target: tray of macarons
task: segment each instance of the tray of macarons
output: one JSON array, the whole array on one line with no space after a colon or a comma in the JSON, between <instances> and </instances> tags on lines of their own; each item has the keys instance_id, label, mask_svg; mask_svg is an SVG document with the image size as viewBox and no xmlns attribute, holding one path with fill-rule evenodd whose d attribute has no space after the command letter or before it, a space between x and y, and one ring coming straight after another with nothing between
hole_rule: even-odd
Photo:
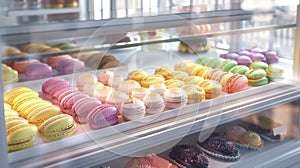
<instances>
[{"instance_id":1,"label":"tray of macarons","mask_svg":"<svg viewBox=\"0 0 300 168\"><path fill-rule=\"evenodd\" d=\"M195 60L195 63L191 61L185 61L179 62L172 68L168 66L163 66L155 68L151 74L139 69L128 72L117 69L83 72L61 76L46 78L40 81L37 88L33 89L23 86L21 82L19 87L9 88L4 95L6 119L12 130L7 132L14 132L12 128L20 124L29 124L31 125L20 129L16 135L8 137L12 143L8 142L8 146L12 146L10 151L14 151L30 147L37 144L31 141L35 137L40 140L40 144L55 141L83 133L82 129L90 131L94 131L121 124L123 129L132 129L141 125L133 121L139 121L156 114L160 115L163 113L171 117L178 114L172 112L191 104L200 103L229 94L242 92L253 86L258 86L265 85L271 81L276 81L283 78L283 68L276 64L268 64L264 62L254 62L247 66L238 65L237 61L221 58L202 57ZM90 56L92 60L95 54L103 56L103 53L94 53L92 54L77 54L76 57L83 62L89 62ZM42 47L47 49L44 45L36 44L37 45L27 46L27 51ZM59 61L55 66L60 66ZM157 120L167 119L162 117ZM67 58L61 60L70 59L74 58ZM30 85L30 81L26 84Z\"/></svg>"}]
</instances>

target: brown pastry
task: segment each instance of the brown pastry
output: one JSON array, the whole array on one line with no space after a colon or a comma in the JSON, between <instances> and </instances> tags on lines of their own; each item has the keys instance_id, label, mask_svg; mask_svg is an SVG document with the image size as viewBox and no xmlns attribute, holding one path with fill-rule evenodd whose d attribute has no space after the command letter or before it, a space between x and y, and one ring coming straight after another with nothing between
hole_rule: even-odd
<instances>
[{"instance_id":1,"label":"brown pastry","mask_svg":"<svg viewBox=\"0 0 300 168\"><path fill-rule=\"evenodd\" d=\"M91 67L98 68L98 67L100 64L103 58L104 54L100 52L96 53L95 53L91 55L90 55L86 62L85 62L87 66Z\"/></svg>"},{"instance_id":2,"label":"brown pastry","mask_svg":"<svg viewBox=\"0 0 300 168\"><path fill-rule=\"evenodd\" d=\"M112 61L104 65L103 65L102 69L105 69L115 67L121 64L120 63L118 60L113 60L115 61Z\"/></svg>"},{"instance_id":3,"label":"brown pastry","mask_svg":"<svg viewBox=\"0 0 300 168\"><path fill-rule=\"evenodd\" d=\"M104 55L98 67L100 69L106 64L110 62L118 60L113 56L111 55Z\"/></svg>"}]
</instances>

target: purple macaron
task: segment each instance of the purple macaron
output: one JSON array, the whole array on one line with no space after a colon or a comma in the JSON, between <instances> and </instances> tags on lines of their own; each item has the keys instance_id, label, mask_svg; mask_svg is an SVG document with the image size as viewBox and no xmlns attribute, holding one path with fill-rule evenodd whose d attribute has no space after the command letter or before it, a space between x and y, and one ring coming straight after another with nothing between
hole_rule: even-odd
<instances>
[{"instance_id":1,"label":"purple macaron","mask_svg":"<svg viewBox=\"0 0 300 168\"><path fill-rule=\"evenodd\" d=\"M266 57L262 54L260 53L253 53L252 56L252 60L253 62L257 61L261 61L265 62L266 61Z\"/></svg>"},{"instance_id":2,"label":"purple macaron","mask_svg":"<svg viewBox=\"0 0 300 168\"><path fill-rule=\"evenodd\" d=\"M44 63L38 62L34 63L32 63L26 66L25 71L25 75L28 80L32 80L45 78L53 76L52 75L52 68L48 65Z\"/></svg>"},{"instance_id":3,"label":"purple macaron","mask_svg":"<svg viewBox=\"0 0 300 168\"><path fill-rule=\"evenodd\" d=\"M118 123L117 110L118 109L114 106L106 104L100 104L100 105L96 107L90 111L87 117L87 121L90 127L94 129L98 129L110 126Z\"/></svg>"},{"instance_id":4,"label":"purple macaron","mask_svg":"<svg viewBox=\"0 0 300 168\"><path fill-rule=\"evenodd\" d=\"M237 59L239 56L239 54L235 53L229 53L226 55L226 59L237 60Z\"/></svg>"},{"instance_id":5,"label":"purple macaron","mask_svg":"<svg viewBox=\"0 0 300 168\"><path fill-rule=\"evenodd\" d=\"M84 62L81 61L77 59L73 58L66 58L68 59L63 59L58 62L56 66L57 68L58 73L62 75L67 74L71 74L76 72L80 72L84 70Z\"/></svg>"},{"instance_id":6,"label":"purple macaron","mask_svg":"<svg viewBox=\"0 0 300 168\"><path fill-rule=\"evenodd\" d=\"M242 50L237 53L241 56L247 56L251 58L252 54L252 53L246 50Z\"/></svg>"},{"instance_id":7,"label":"purple macaron","mask_svg":"<svg viewBox=\"0 0 300 168\"><path fill-rule=\"evenodd\" d=\"M250 57L243 55L241 56L239 56L237 60L238 64L240 65L244 65L249 67L252 62L252 59Z\"/></svg>"},{"instance_id":8,"label":"purple macaron","mask_svg":"<svg viewBox=\"0 0 300 168\"><path fill-rule=\"evenodd\" d=\"M277 63L279 60L277 53L274 51L269 51L265 53L266 60L268 64L270 64Z\"/></svg>"}]
</instances>

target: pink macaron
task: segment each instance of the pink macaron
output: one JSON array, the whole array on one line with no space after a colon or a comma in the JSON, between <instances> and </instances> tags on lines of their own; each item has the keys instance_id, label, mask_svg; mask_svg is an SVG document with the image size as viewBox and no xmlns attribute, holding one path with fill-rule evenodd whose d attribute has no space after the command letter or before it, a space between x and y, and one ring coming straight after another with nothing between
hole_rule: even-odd
<instances>
[{"instance_id":1,"label":"pink macaron","mask_svg":"<svg viewBox=\"0 0 300 168\"><path fill-rule=\"evenodd\" d=\"M38 63L32 63L26 66L25 71L25 75L26 79L30 80L34 80L39 79L50 77L52 76L52 68L48 65L44 63L36 62Z\"/></svg>"},{"instance_id":2,"label":"pink macaron","mask_svg":"<svg viewBox=\"0 0 300 168\"><path fill-rule=\"evenodd\" d=\"M56 68L58 62L64 59L68 59L72 57L69 55L58 55L60 56L48 57L45 62L53 68Z\"/></svg>"},{"instance_id":3,"label":"pink macaron","mask_svg":"<svg viewBox=\"0 0 300 168\"><path fill-rule=\"evenodd\" d=\"M80 92L74 92L72 93L71 93L67 95L63 98L62 99L59 103L59 105L62 111L63 112L67 114L69 114L75 118L75 114L73 113L72 112L72 106L77 102L75 101L79 101L80 99L88 97L87 95Z\"/></svg>"},{"instance_id":4,"label":"pink macaron","mask_svg":"<svg viewBox=\"0 0 300 168\"><path fill-rule=\"evenodd\" d=\"M59 78L53 78L48 80L42 84L42 88L41 89L43 97L49 100L51 100L52 96L51 94L50 96L50 91L57 86L64 85L62 86L69 85L69 82L63 79Z\"/></svg>"},{"instance_id":5,"label":"pink macaron","mask_svg":"<svg viewBox=\"0 0 300 168\"><path fill-rule=\"evenodd\" d=\"M39 62L39 61L35 59L33 59L29 60L17 61L13 62L12 68L18 71L18 73L23 73L25 72L25 68L30 64Z\"/></svg>"},{"instance_id":6,"label":"pink macaron","mask_svg":"<svg viewBox=\"0 0 300 168\"><path fill-rule=\"evenodd\" d=\"M140 100L136 98L130 98L126 100L121 104L121 108L120 111L122 115L125 120L135 120L140 119L144 117L146 113L146 108L143 101Z\"/></svg>"},{"instance_id":7,"label":"pink macaron","mask_svg":"<svg viewBox=\"0 0 300 168\"><path fill-rule=\"evenodd\" d=\"M59 103L58 97L64 93L70 93L78 91L77 88L70 85L71 86L66 86L62 88L56 90L52 95L51 103L52 102L54 104L58 105Z\"/></svg>"},{"instance_id":8,"label":"pink macaron","mask_svg":"<svg viewBox=\"0 0 300 168\"><path fill-rule=\"evenodd\" d=\"M74 118L77 122L82 123L87 123L87 117L88 115L91 111L93 109L99 105L101 104L101 102L94 98L88 97L87 98L81 99L74 103L73 107L72 108L73 113L75 114L75 118Z\"/></svg>"},{"instance_id":9,"label":"pink macaron","mask_svg":"<svg viewBox=\"0 0 300 168\"><path fill-rule=\"evenodd\" d=\"M83 62L77 59L73 58L68 58L70 59L63 59L57 62L56 68L59 74L63 75L66 74L70 74L78 72L82 72L83 71L85 66Z\"/></svg>"},{"instance_id":10,"label":"pink macaron","mask_svg":"<svg viewBox=\"0 0 300 168\"><path fill-rule=\"evenodd\" d=\"M89 113L87 117L87 121L89 126L94 129L98 129L110 126L118 123L117 110L115 106L105 104L101 104L96 107L92 109Z\"/></svg>"}]
</instances>

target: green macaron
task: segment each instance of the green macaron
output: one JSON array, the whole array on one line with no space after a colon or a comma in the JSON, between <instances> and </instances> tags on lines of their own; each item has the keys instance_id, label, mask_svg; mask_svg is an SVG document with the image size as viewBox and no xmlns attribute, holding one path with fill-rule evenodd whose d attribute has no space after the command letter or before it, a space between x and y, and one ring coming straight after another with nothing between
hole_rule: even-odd
<instances>
[{"instance_id":1,"label":"green macaron","mask_svg":"<svg viewBox=\"0 0 300 168\"><path fill-rule=\"evenodd\" d=\"M271 82L272 81L274 82L284 79L283 75L284 71L284 68L281 66L277 64L270 64L266 70L267 75Z\"/></svg>"},{"instance_id":2,"label":"green macaron","mask_svg":"<svg viewBox=\"0 0 300 168\"><path fill-rule=\"evenodd\" d=\"M256 81L248 80L248 85L251 86L261 86L269 83L269 81L267 77L265 77L263 78L254 80Z\"/></svg>"},{"instance_id":3,"label":"green macaron","mask_svg":"<svg viewBox=\"0 0 300 168\"><path fill-rule=\"evenodd\" d=\"M236 61L232 60L231 60L227 59L229 60L225 60L222 65L222 70L226 72L227 72L234 67L238 65L238 63Z\"/></svg>"},{"instance_id":4,"label":"green macaron","mask_svg":"<svg viewBox=\"0 0 300 168\"><path fill-rule=\"evenodd\" d=\"M266 71L262 69L252 69L248 71L244 74L246 75L248 79L258 79L266 77Z\"/></svg>"},{"instance_id":5,"label":"green macaron","mask_svg":"<svg viewBox=\"0 0 300 168\"><path fill-rule=\"evenodd\" d=\"M264 62L258 61L254 62L252 62L250 66L250 69L264 69L264 70L268 68L268 64Z\"/></svg>"},{"instance_id":6,"label":"green macaron","mask_svg":"<svg viewBox=\"0 0 300 168\"><path fill-rule=\"evenodd\" d=\"M225 60L226 59L220 58L215 58L211 59L208 63L207 66L212 68L216 68L220 67Z\"/></svg>"},{"instance_id":7,"label":"green macaron","mask_svg":"<svg viewBox=\"0 0 300 168\"><path fill-rule=\"evenodd\" d=\"M198 57L195 61L196 64L198 64L206 66L213 58L214 57L206 56L201 56L203 57Z\"/></svg>"},{"instance_id":8,"label":"green macaron","mask_svg":"<svg viewBox=\"0 0 300 168\"><path fill-rule=\"evenodd\" d=\"M245 74L248 70L249 72L249 68L247 66L243 65L238 65L234 67L229 70L229 72L236 74Z\"/></svg>"}]
</instances>

